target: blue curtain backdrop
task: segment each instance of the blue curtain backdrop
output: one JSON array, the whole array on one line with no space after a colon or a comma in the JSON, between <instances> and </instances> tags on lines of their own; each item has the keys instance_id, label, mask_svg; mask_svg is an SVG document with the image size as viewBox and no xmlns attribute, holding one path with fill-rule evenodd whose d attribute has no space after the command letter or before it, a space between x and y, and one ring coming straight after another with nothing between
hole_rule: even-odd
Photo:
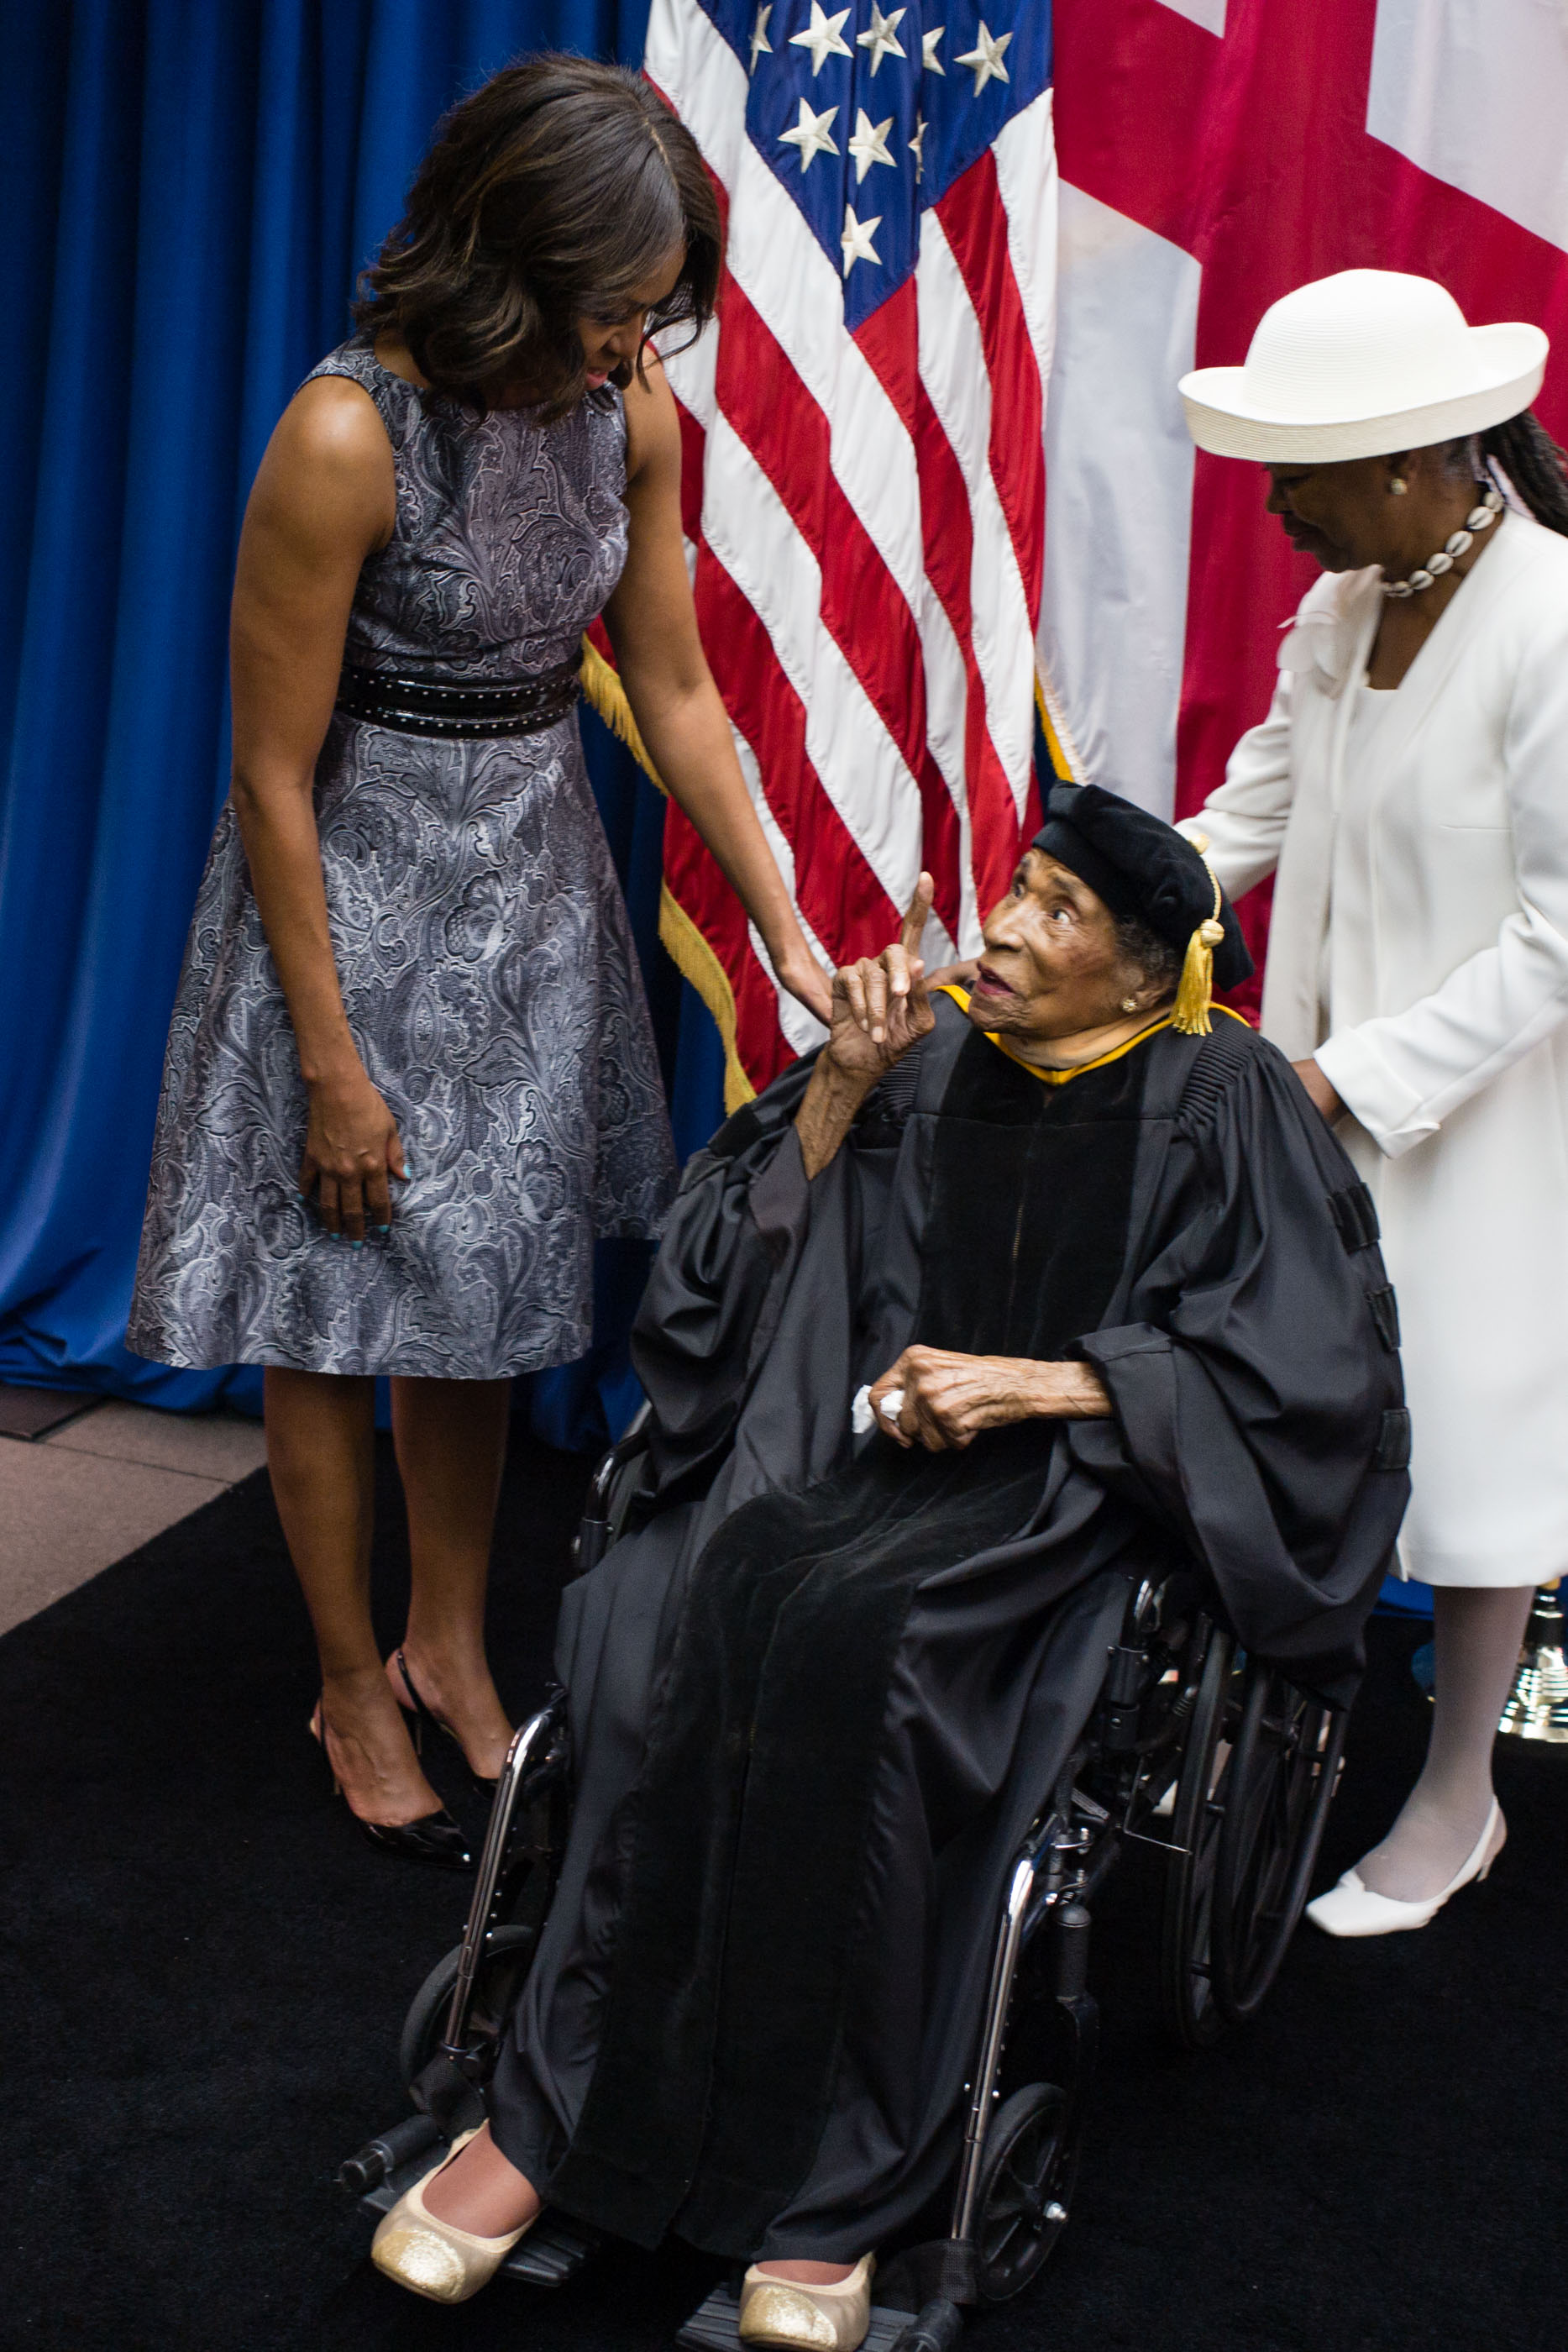
<instances>
[{"instance_id":1,"label":"blue curtain backdrop","mask_svg":"<svg viewBox=\"0 0 1568 2352\"><path fill-rule=\"evenodd\" d=\"M443 109L519 52L556 46L635 63L642 56L648 0L0 0L0 208L9 282L4 312L11 341L0 381L0 1381L102 1389L172 1407L257 1402L259 1373L172 1373L122 1349L168 1014L196 884L227 780L225 614L237 530L250 481L274 422L308 367L346 335L355 277L397 217L412 171ZM663 805L612 738L584 713L591 770L633 916L683 1153L703 1139L720 1116L722 1067L716 1032L655 940ZM602 1249L596 1349L585 1365L534 1381L535 1422L559 1441L591 1439L600 1400L614 1421L628 1399L622 1340L643 1267L639 1246Z\"/></svg>"}]
</instances>

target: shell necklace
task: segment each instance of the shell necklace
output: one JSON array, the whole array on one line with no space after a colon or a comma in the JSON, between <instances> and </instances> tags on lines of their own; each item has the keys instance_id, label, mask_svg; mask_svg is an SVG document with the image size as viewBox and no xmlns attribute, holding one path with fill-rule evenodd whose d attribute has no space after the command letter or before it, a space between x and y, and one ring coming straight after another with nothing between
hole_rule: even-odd
<instances>
[{"instance_id":1,"label":"shell necklace","mask_svg":"<svg viewBox=\"0 0 1568 2352\"><path fill-rule=\"evenodd\" d=\"M1403 581L1383 582L1383 593L1391 600L1406 600L1431 587L1438 578L1452 569L1456 559L1468 551L1474 542L1475 535L1490 528L1505 505L1497 488L1489 485L1480 502L1468 514L1465 527L1454 532L1446 541L1445 546Z\"/></svg>"}]
</instances>

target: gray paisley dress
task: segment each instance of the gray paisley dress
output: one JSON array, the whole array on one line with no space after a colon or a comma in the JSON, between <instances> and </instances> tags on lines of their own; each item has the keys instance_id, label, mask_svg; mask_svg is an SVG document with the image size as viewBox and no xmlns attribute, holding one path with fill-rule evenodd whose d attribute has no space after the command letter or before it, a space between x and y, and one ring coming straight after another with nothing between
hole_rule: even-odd
<instances>
[{"instance_id":1,"label":"gray paisley dress","mask_svg":"<svg viewBox=\"0 0 1568 2352\"><path fill-rule=\"evenodd\" d=\"M619 887L589 783L574 712L545 731L487 741L437 740L396 732L337 712L321 750L314 793L333 946L350 1024L366 1068L396 1118L409 1164L388 1237L356 1249L324 1234L297 1189L308 1108L290 1020L260 922L231 805L221 815L199 892L169 1038L128 1345L153 1360L192 1369L258 1362L333 1373L490 1378L569 1362L590 1345L594 1237L654 1234L674 1188L674 1160L645 1002ZM476 415L390 374L358 337L312 373L351 378L373 398L394 448L398 511L391 542L362 567L348 632L350 663L447 680L515 682L566 662L614 587L626 556L625 418L617 392L591 393L565 421L544 429L517 411Z\"/></svg>"}]
</instances>

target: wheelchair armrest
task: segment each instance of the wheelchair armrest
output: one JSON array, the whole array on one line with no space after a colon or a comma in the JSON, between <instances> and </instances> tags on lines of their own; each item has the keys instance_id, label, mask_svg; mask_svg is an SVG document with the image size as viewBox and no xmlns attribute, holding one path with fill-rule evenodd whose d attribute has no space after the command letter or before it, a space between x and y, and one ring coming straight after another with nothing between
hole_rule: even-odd
<instances>
[{"instance_id":1,"label":"wheelchair armrest","mask_svg":"<svg viewBox=\"0 0 1568 2352\"><path fill-rule=\"evenodd\" d=\"M652 1491L651 1452L652 1405L645 1399L620 1440L602 1456L594 1474L582 1517L570 1549L575 1574L588 1574L622 1534L634 1504Z\"/></svg>"}]
</instances>

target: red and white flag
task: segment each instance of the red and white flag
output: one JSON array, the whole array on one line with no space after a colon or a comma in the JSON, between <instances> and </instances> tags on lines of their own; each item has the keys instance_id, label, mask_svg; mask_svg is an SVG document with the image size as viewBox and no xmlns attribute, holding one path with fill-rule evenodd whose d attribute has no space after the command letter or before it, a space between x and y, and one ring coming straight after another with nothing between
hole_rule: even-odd
<instances>
[{"instance_id":1,"label":"red and white flag","mask_svg":"<svg viewBox=\"0 0 1568 2352\"><path fill-rule=\"evenodd\" d=\"M1175 384L1194 365L1239 363L1263 310L1294 287L1348 267L1408 270L1447 285L1473 324L1519 318L1545 327L1555 346L1537 412L1560 439L1568 437L1568 7L1560 0L1055 0L1056 132L1061 170L1058 342L1047 433L1051 505L1042 642L1088 772L1162 814L1191 812L1219 782L1233 743L1267 709L1281 627L1317 573L1263 512L1263 469L1192 452ZM1257 940L1266 909L1243 907Z\"/></svg>"}]
</instances>

